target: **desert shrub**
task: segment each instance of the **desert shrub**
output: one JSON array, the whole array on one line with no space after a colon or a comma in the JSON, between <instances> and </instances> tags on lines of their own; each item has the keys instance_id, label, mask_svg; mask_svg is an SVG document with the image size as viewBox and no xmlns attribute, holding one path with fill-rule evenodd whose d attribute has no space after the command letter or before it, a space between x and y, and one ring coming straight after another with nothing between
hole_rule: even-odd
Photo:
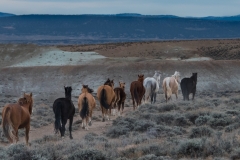
<instances>
[{"instance_id":1,"label":"desert shrub","mask_svg":"<svg viewBox=\"0 0 240 160\"><path fill-rule=\"evenodd\" d=\"M43 138L32 141L35 143L41 144L45 144L47 142L54 142L59 140L59 137L55 135L47 135L43 136Z\"/></svg>"},{"instance_id":2,"label":"desert shrub","mask_svg":"<svg viewBox=\"0 0 240 160\"><path fill-rule=\"evenodd\" d=\"M161 106L157 108L159 112L165 112L178 109L180 107L176 107L178 106L174 103L167 103L169 104L164 104Z\"/></svg>"},{"instance_id":3,"label":"desert shrub","mask_svg":"<svg viewBox=\"0 0 240 160\"><path fill-rule=\"evenodd\" d=\"M189 121L193 123L194 125L196 120L199 116L199 113L191 112L188 113L186 113L185 116L188 120L189 118Z\"/></svg>"},{"instance_id":4,"label":"desert shrub","mask_svg":"<svg viewBox=\"0 0 240 160\"><path fill-rule=\"evenodd\" d=\"M191 123L186 117L182 116L178 117L175 119L175 125L178 126L190 126L191 124Z\"/></svg>"},{"instance_id":5,"label":"desert shrub","mask_svg":"<svg viewBox=\"0 0 240 160\"><path fill-rule=\"evenodd\" d=\"M224 127L232 123L232 120L230 116L226 114L220 113L215 113L211 114L212 118L208 121L210 122L208 122L211 127L215 128L219 126Z\"/></svg>"},{"instance_id":6,"label":"desert shrub","mask_svg":"<svg viewBox=\"0 0 240 160\"><path fill-rule=\"evenodd\" d=\"M113 138L116 138L122 135L128 135L131 130L129 130L131 129L126 127L128 126L119 126L121 127L117 126L113 126L106 132L106 136Z\"/></svg>"},{"instance_id":7,"label":"desert shrub","mask_svg":"<svg viewBox=\"0 0 240 160\"><path fill-rule=\"evenodd\" d=\"M164 125L162 124L170 125L174 123L175 117L177 117L177 115L169 114L157 114L159 115L154 115L152 118L152 120L156 122L157 124L161 124Z\"/></svg>"},{"instance_id":8,"label":"desert shrub","mask_svg":"<svg viewBox=\"0 0 240 160\"><path fill-rule=\"evenodd\" d=\"M167 156L157 156L153 154L149 154L144 156L143 156L137 159L138 160L170 160L171 158Z\"/></svg>"},{"instance_id":9,"label":"desert shrub","mask_svg":"<svg viewBox=\"0 0 240 160\"><path fill-rule=\"evenodd\" d=\"M234 160L239 160L240 158L240 148L236 148L231 155L231 159Z\"/></svg>"},{"instance_id":10,"label":"desert shrub","mask_svg":"<svg viewBox=\"0 0 240 160\"><path fill-rule=\"evenodd\" d=\"M101 152L101 151L93 149L85 149L83 150L78 150L72 153L68 158L70 160L88 159L101 160L105 160L110 159L106 157L106 155Z\"/></svg>"},{"instance_id":11,"label":"desert shrub","mask_svg":"<svg viewBox=\"0 0 240 160\"><path fill-rule=\"evenodd\" d=\"M139 136L134 136L133 139L133 143L135 144L139 144L147 141L150 139L145 135L137 135Z\"/></svg>"},{"instance_id":12,"label":"desert shrub","mask_svg":"<svg viewBox=\"0 0 240 160\"><path fill-rule=\"evenodd\" d=\"M45 160L53 160L57 158L55 154L56 154L55 151L55 149L52 144L46 144L48 145L40 146L35 146L35 148L31 150L31 159L34 160L40 160L38 159Z\"/></svg>"},{"instance_id":13,"label":"desert shrub","mask_svg":"<svg viewBox=\"0 0 240 160\"><path fill-rule=\"evenodd\" d=\"M161 125L157 125L157 126L152 127L148 129L147 134L150 138L166 137L171 137L177 135L183 135L181 134L185 131L181 130L183 129L179 127L170 127Z\"/></svg>"},{"instance_id":14,"label":"desert shrub","mask_svg":"<svg viewBox=\"0 0 240 160\"><path fill-rule=\"evenodd\" d=\"M10 158L13 159L31 159L31 156L29 151L26 145L24 144L15 144L11 146L7 149L7 153L10 160Z\"/></svg>"},{"instance_id":15,"label":"desert shrub","mask_svg":"<svg viewBox=\"0 0 240 160\"><path fill-rule=\"evenodd\" d=\"M98 134L93 133L89 133L85 135L83 139L87 141L94 141L94 140L97 135Z\"/></svg>"},{"instance_id":16,"label":"desert shrub","mask_svg":"<svg viewBox=\"0 0 240 160\"><path fill-rule=\"evenodd\" d=\"M232 124L228 126L226 126L225 131L226 132L232 132L234 130L238 129L240 126L240 124L239 123L236 123Z\"/></svg>"},{"instance_id":17,"label":"desert shrub","mask_svg":"<svg viewBox=\"0 0 240 160\"><path fill-rule=\"evenodd\" d=\"M0 147L0 159L7 159L8 155L7 156L6 149L4 147Z\"/></svg>"},{"instance_id":18,"label":"desert shrub","mask_svg":"<svg viewBox=\"0 0 240 160\"><path fill-rule=\"evenodd\" d=\"M208 123L208 121L210 121L212 117L208 115L204 115L202 116L198 116L200 117L196 118L195 123L197 126L203 125Z\"/></svg>"},{"instance_id":19,"label":"desert shrub","mask_svg":"<svg viewBox=\"0 0 240 160\"><path fill-rule=\"evenodd\" d=\"M207 137L211 137L211 136L213 132L213 131L212 129L207 127L208 126L204 126L200 127L196 127L191 129L190 136L188 137L193 138L198 138L206 136Z\"/></svg>"},{"instance_id":20,"label":"desert shrub","mask_svg":"<svg viewBox=\"0 0 240 160\"><path fill-rule=\"evenodd\" d=\"M239 115L239 111L233 110L229 110L225 112L227 113L225 114L230 114L236 116L234 115Z\"/></svg>"},{"instance_id":21,"label":"desert shrub","mask_svg":"<svg viewBox=\"0 0 240 160\"><path fill-rule=\"evenodd\" d=\"M203 153L204 147L203 141L200 139L186 139L188 140L181 141L177 148L177 155L181 157L186 157L184 156L189 157L189 156L192 157L202 157Z\"/></svg>"},{"instance_id":22,"label":"desert shrub","mask_svg":"<svg viewBox=\"0 0 240 160\"><path fill-rule=\"evenodd\" d=\"M151 121L147 120L139 120L135 121L134 125L132 126L134 126L133 130L135 131L139 131L142 132L147 131L148 128L151 127L155 126L155 123Z\"/></svg>"}]
</instances>

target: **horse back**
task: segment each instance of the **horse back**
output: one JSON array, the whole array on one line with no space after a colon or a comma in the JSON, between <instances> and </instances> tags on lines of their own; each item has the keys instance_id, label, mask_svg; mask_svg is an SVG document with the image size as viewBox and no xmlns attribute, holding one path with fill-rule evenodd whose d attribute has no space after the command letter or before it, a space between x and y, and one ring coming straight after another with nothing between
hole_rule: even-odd
<instances>
[{"instance_id":1,"label":"horse back","mask_svg":"<svg viewBox=\"0 0 240 160\"><path fill-rule=\"evenodd\" d=\"M75 114L75 107L71 100L66 98L59 98L55 100L53 104L53 110L55 114L58 109L61 110L61 114L65 116L66 114L68 118L73 115Z\"/></svg>"},{"instance_id":2,"label":"horse back","mask_svg":"<svg viewBox=\"0 0 240 160\"><path fill-rule=\"evenodd\" d=\"M85 97L86 97L91 108L95 108L96 107L96 103L95 98L91 95L93 94L87 93L82 93L79 95L78 102L78 107L80 111L82 107L82 102Z\"/></svg>"},{"instance_id":3,"label":"horse back","mask_svg":"<svg viewBox=\"0 0 240 160\"><path fill-rule=\"evenodd\" d=\"M126 94L124 90L122 89L124 88L118 87L117 86L114 90L115 93L119 92L119 94L115 94L115 96L119 96L117 95L121 96L119 97L120 101L124 101L126 98ZM117 99L119 98L117 97L116 97Z\"/></svg>"}]
</instances>

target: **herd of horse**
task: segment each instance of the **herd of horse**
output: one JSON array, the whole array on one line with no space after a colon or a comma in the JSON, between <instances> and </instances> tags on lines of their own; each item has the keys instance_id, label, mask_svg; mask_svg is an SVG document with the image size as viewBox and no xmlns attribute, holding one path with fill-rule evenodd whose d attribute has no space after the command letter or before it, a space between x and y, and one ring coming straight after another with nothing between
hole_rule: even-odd
<instances>
[{"instance_id":1,"label":"herd of horse","mask_svg":"<svg viewBox=\"0 0 240 160\"><path fill-rule=\"evenodd\" d=\"M28 94L24 93L23 97L19 99L17 103L13 104L9 104L5 105L2 111L2 126L4 135L6 136L10 143L16 143L18 140L18 129L25 128L25 132L26 144L28 145L30 125L30 117L32 113L32 109L33 103L32 93ZM102 112L102 119L103 123L107 118L109 120L111 114L115 115L116 107L119 116L123 113L124 105L126 99L125 86L125 82L119 82L119 87L114 88L114 81L108 78L106 82L102 85L98 87L97 92L97 98L100 104ZM140 106L142 100L146 103L150 101L152 103L156 103L156 96L159 91L161 74L159 71L155 71L154 77L148 77L144 79L144 75L138 75L138 81L133 81L130 85L130 91L133 104L133 111ZM55 115L54 129L56 134L60 131L61 137L64 137L65 131L65 125L69 119L69 136L72 140L72 127L73 119L75 112L75 107L71 99L72 90L71 86L65 87L64 85L65 93L65 98L59 98L54 101L53 106L53 111ZM170 101L172 93L176 95L176 100L178 97L179 84L182 90L183 100L189 100L189 95L191 92L193 96L192 99L194 99L195 94L196 90L197 78L197 73L192 73L192 76L189 78L184 78L180 81L180 73L176 71L172 76L164 78L162 85L165 97L166 102ZM88 126L92 126L92 117L93 111L96 106L96 101L93 95L92 96L93 90L87 85L82 85L81 93L78 99L78 106L79 114L82 120L82 128L88 130Z\"/></svg>"}]
</instances>

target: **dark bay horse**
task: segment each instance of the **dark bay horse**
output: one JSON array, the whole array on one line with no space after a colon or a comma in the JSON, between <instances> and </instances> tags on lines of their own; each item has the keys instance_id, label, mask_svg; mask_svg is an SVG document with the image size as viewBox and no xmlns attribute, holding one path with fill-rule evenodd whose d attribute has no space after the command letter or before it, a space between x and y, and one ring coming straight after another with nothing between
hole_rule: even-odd
<instances>
[{"instance_id":1,"label":"dark bay horse","mask_svg":"<svg viewBox=\"0 0 240 160\"><path fill-rule=\"evenodd\" d=\"M69 125L70 139L72 139L72 127L73 119L75 112L75 107L73 103L72 104L71 96L72 88L70 87L65 87L64 85L65 93L65 98L59 98L54 101L53 105L53 109L55 116L55 132L58 133L58 129L60 131L62 139L64 137L65 131L65 126L67 122L68 118L69 120Z\"/></svg>"},{"instance_id":2,"label":"dark bay horse","mask_svg":"<svg viewBox=\"0 0 240 160\"><path fill-rule=\"evenodd\" d=\"M14 104L9 104L5 105L2 111L2 122L3 132L4 134L11 143L17 143L18 139L18 129L25 128L25 134L26 144L28 145L29 136L30 124L30 116L32 113L33 102L32 93L28 94L25 94L24 92L24 96L18 100L18 103Z\"/></svg>"},{"instance_id":3,"label":"dark bay horse","mask_svg":"<svg viewBox=\"0 0 240 160\"><path fill-rule=\"evenodd\" d=\"M80 115L80 116L82 119L82 128L88 130L88 125L91 126L92 113L94 108L96 107L96 103L95 99L91 94L93 90L88 87L88 85L82 85L82 90L81 88L82 93L79 95L78 102L78 107ZM85 127L86 125L86 129Z\"/></svg>"},{"instance_id":4,"label":"dark bay horse","mask_svg":"<svg viewBox=\"0 0 240 160\"><path fill-rule=\"evenodd\" d=\"M99 88L97 90L97 96L100 103L100 104L102 111L102 120L104 123L105 119L105 115L109 121L110 119L111 109L115 99L114 87L114 83L113 80L108 79L104 84L104 85L99 86Z\"/></svg>"},{"instance_id":5,"label":"dark bay horse","mask_svg":"<svg viewBox=\"0 0 240 160\"><path fill-rule=\"evenodd\" d=\"M140 104L141 106L141 101L143 97L143 96L145 93L145 89L143 85L144 77L144 75L138 75L138 81L133 81L130 86L130 90L133 103L133 109L134 111L136 107L135 104L135 100L137 104L137 106L138 108Z\"/></svg>"},{"instance_id":6,"label":"dark bay horse","mask_svg":"<svg viewBox=\"0 0 240 160\"><path fill-rule=\"evenodd\" d=\"M183 98L183 100L189 100L189 94L192 93L192 100L194 100L195 93L196 93L197 77L197 73L192 73L192 76L189 78L184 78L182 79L180 84L182 92Z\"/></svg>"},{"instance_id":7,"label":"dark bay horse","mask_svg":"<svg viewBox=\"0 0 240 160\"><path fill-rule=\"evenodd\" d=\"M119 82L119 87L114 88L115 95L114 110L115 110L117 104L118 108L118 116L120 116L123 112L125 99L126 99L125 87L125 83L123 82ZM121 109L121 114L120 112Z\"/></svg>"}]
</instances>

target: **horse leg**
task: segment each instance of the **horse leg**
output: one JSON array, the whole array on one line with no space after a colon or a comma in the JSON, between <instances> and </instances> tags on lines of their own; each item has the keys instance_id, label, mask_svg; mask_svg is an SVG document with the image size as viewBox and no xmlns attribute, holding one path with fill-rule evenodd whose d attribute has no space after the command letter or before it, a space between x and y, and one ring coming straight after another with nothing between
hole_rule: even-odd
<instances>
[{"instance_id":1,"label":"horse leg","mask_svg":"<svg viewBox=\"0 0 240 160\"><path fill-rule=\"evenodd\" d=\"M123 114L124 106L124 100L122 103L122 107L120 108L122 108L121 115Z\"/></svg>"},{"instance_id":2,"label":"horse leg","mask_svg":"<svg viewBox=\"0 0 240 160\"><path fill-rule=\"evenodd\" d=\"M131 95L133 103L133 110L135 110L135 102L133 93L131 93Z\"/></svg>"},{"instance_id":3,"label":"horse leg","mask_svg":"<svg viewBox=\"0 0 240 160\"><path fill-rule=\"evenodd\" d=\"M157 93L155 92L153 97L154 101L155 104L156 101L156 97Z\"/></svg>"},{"instance_id":4,"label":"horse leg","mask_svg":"<svg viewBox=\"0 0 240 160\"><path fill-rule=\"evenodd\" d=\"M118 116L120 116L121 103L120 101L118 104Z\"/></svg>"},{"instance_id":5,"label":"horse leg","mask_svg":"<svg viewBox=\"0 0 240 160\"><path fill-rule=\"evenodd\" d=\"M105 112L103 106L101 106L102 110L102 122L106 121L105 120L104 113Z\"/></svg>"},{"instance_id":6,"label":"horse leg","mask_svg":"<svg viewBox=\"0 0 240 160\"><path fill-rule=\"evenodd\" d=\"M186 91L186 98L189 102L189 93L190 92Z\"/></svg>"},{"instance_id":7,"label":"horse leg","mask_svg":"<svg viewBox=\"0 0 240 160\"><path fill-rule=\"evenodd\" d=\"M89 121L88 125L91 126L92 124L92 109L91 107L89 117Z\"/></svg>"},{"instance_id":8,"label":"horse leg","mask_svg":"<svg viewBox=\"0 0 240 160\"><path fill-rule=\"evenodd\" d=\"M192 100L194 100L195 94L195 92L193 90L192 96Z\"/></svg>"},{"instance_id":9,"label":"horse leg","mask_svg":"<svg viewBox=\"0 0 240 160\"><path fill-rule=\"evenodd\" d=\"M73 118L72 116L69 120L69 130L70 136L69 134L71 140L72 138L73 140L72 133L72 128Z\"/></svg>"},{"instance_id":10,"label":"horse leg","mask_svg":"<svg viewBox=\"0 0 240 160\"><path fill-rule=\"evenodd\" d=\"M30 122L25 128L25 138L27 146L29 145L28 140L29 140L29 136L30 126Z\"/></svg>"},{"instance_id":11,"label":"horse leg","mask_svg":"<svg viewBox=\"0 0 240 160\"><path fill-rule=\"evenodd\" d=\"M66 122L67 124L67 119L63 118L62 117L62 122L61 133L61 137L64 138L65 131L66 129L65 128Z\"/></svg>"},{"instance_id":12,"label":"horse leg","mask_svg":"<svg viewBox=\"0 0 240 160\"><path fill-rule=\"evenodd\" d=\"M89 117L88 115L85 119L86 119L86 130L88 130Z\"/></svg>"}]
</instances>

